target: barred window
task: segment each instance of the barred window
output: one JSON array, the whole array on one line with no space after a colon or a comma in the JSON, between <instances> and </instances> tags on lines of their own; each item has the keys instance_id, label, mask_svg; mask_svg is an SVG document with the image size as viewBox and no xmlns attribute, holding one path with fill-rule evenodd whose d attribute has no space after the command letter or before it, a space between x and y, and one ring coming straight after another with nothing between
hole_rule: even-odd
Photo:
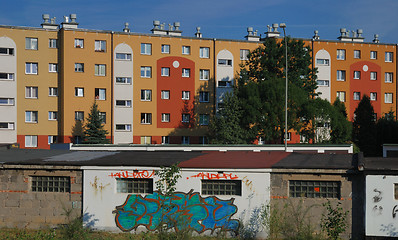
<instances>
[{"instance_id":1,"label":"barred window","mask_svg":"<svg viewBox=\"0 0 398 240\"><path fill-rule=\"evenodd\" d=\"M207 195L234 195L241 196L241 180L202 180L202 194Z\"/></svg>"},{"instance_id":2,"label":"barred window","mask_svg":"<svg viewBox=\"0 0 398 240\"><path fill-rule=\"evenodd\" d=\"M50 176L33 176L31 177L32 183L32 191L35 192L70 192L70 177Z\"/></svg>"},{"instance_id":3,"label":"barred window","mask_svg":"<svg viewBox=\"0 0 398 240\"><path fill-rule=\"evenodd\" d=\"M289 183L289 197L298 197L319 198L340 198L340 182L336 181L308 181L291 180Z\"/></svg>"},{"instance_id":4,"label":"barred window","mask_svg":"<svg viewBox=\"0 0 398 240\"><path fill-rule=\"evenodd\" d=\"M152 194L153 192L153 179L144 179L124 178L118 178L116 179L117 183L117 192L120 193L125 193L144 194Z\"/></svg>"}]
</instances>

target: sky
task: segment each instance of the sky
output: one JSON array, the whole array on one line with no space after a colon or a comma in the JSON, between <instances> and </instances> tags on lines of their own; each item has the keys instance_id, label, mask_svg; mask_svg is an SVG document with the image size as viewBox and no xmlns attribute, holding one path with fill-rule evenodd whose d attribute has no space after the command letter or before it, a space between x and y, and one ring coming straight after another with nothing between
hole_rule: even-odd
<instances>
[{"instance_id":1,"label":"sky","mask_svg":"<svg viewBox=\"0 0 398 240\"><path fill-rule=\"evenodd\" d=\"M143 33L149 33L153 26L153 20L158 20L168 26L169 23L180 22L183 36L193 37L197 27L200 27L204 38L215 38L243 40L247 33L247 27L252 27L264 36L269 24L286 22L286 34L298 38L312 38L314 30L318 30L321 39L336 40L340 35L340 28L351 30L363 29L364 42L371 42L377 33L381 43L398 43L398 0L276 0L272 1L266 0L195 0L170 0L166 1L154 0L49 0L3 0L7 2L6 10L0 16L0 25L39 27L42 22L42 14L47 13L56 18L57 25L63 21L63 16L68 16L72 13L77 14L78 28L103 30L122 31L125 22L129 23L132 32Z\"/></svg>"}]
</instances>

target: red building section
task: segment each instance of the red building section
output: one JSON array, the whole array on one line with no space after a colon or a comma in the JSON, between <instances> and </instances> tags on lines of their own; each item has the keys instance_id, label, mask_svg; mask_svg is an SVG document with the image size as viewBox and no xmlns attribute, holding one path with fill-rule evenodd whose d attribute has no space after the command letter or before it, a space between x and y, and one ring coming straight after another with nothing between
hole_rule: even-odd
<instances>
[{"instance_id":1,"label":"red building section","mask_svg":"<svg viewBox=\"0 0 398 240\"><path fill-rule=\"evenodd\" d=\"M195 63L188 59L180 57L167 57L157 60L157 108L157 128L189 128L193 127L194 121L194 108L195 86ZM164 114L169 114L166 116L162 115Z\"/></svg>"},{"instance_id":2,"label":"red building section","mask_svg":"<svg viewBox=\"0 0 398 240\"><path fill-rule=\"evenodd\" d=\"M369 97L372 95L371 102L377 117L381 117L381 103L383 99L381 92L381 84L384 78L381 73L381 67L374 63L367 61L362 61L354 63L350 67L350 71L349 75L350 83L350 91L348 95L351 99L350 110L350 116L354 116L354 112L363 96L366 95ZM355 94L357 98L355 99L354 96ZM359 100L358 98L359 94Z\"/></svg>"},{"instance_id":3,"label":"red building section","mask_svg":"<svg viewBox=\"0 0 398 240\"><path fill-rule=\"evenodd\" d=\"M20 148L35 149L50 149L50 145L48 143L48 136L46 135L38 135L37 138L37 147L25 147L25 135L17 135L17 141L20 145Z\"/></svg>"}]
</instances>

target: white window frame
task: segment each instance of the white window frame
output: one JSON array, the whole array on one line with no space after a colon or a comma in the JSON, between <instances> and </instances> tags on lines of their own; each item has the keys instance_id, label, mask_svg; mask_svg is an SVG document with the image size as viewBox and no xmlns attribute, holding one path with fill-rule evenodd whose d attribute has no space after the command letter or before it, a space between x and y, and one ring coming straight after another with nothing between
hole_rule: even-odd
<instances>
[{"instance_id":1,"label":"white window frame","mask_svg":"<svg viewBox=\"0 0 398 240\"><path fill-rule=\"evenodd\" d=\"M106 65L104 64L95 64L95 76L106 76Z\"/></svg>"},{"instance_id":2,"label":"white window frame","mask_svg":"<svg viewBox=\"0 0 398 240\"><path fill-rule=\"evenodd\" d=\"M14 55L14 48L1 48L0 46L0 55Z\"/></svg>"},{"instance_id":3,"label":"white window frame","mask_svg":"<svg viewBox=\"0 0 398 240\"><path fill-rule=\"evenodd\" d=\"M341 102L345 102L346 100L346 95L345 91L337 91L336 93L337 95L337 99L338 97Z\"/></svg>"},{"instance_id":4,"label":"white window frame","mask_svg":"<svg viewBox=\"0 0 398 240\"><path fill-rule=\"evenodd\" d=\"M49 87L49 96L56 96L54 97L58 96L58 88L54 87Z\"/></svg>"},{"instance_id":5,"label":"white window frame","mask_svg":"<svg viewBox=\"0 0 398 240\"><path fill-rule=\"evenodd\" d=\"M210 96L209 98L210 94L210 93L206 91L202 91L200 92L199 93L199 102L209 102Z\"/></svg>"},{"instance_id":6,"label":"white window frame","mask_svg":"<svg viewBox=\"0 0 398 240\"><path fill-rule=\"evenodd\" d=\"M152 101L152 90L146 89L141 89L141 101Z\"/></svg>"},{"instance_id":7,"label":"white window frame","mask_svg":"<svg viewBox=\"0 0 398 240\"><path fill-rule=\"evenodd\" d=\"M162 113L161 118L161 122L170 122L170 113Z\"/></svg>"},{"instance_id":8,"label":"white window frame","mask_svg":"<svg viewBox=\"0 0 398 240\"><path fill-rule=\"evenodd\" d=\"M210 125L209 124L209 115L207 114L200 114L199 117L199 125L204 126Z\"/></svg>"},{"instance_id":9,"label":"white window frame","mask_svg":"<svg viewBox=\"0 0 398 240\"><path fill-rule=\"evenodd\" d=\"M25 67L25 74L29 74L36 75L38 74L38 63L30 62L26 62Z\"/></svg>"},{"instance_id":10,"label":"white window frame","mask_svg":"<svg viewBox=\"0 0 398 240\"><path fill-rule=\"evenodd\" d=\"M27 86L26 88L25 86L25 98L36 99L38 98L38 87L31 86Z\"/></svg>"},{"instance_id":11,"label":"white window frame","mask_svg":"<svg viewBox=\"0 0 398 240\"><path fill-rule=\"evenodd\" d=\"M370 100L373 101L377 101L377 92L371 92L370 95Z\"/></svg>"},{"instance_id":12,"label":"white window frame","mask_svg":"<svg viewBox=\"0 0 398 240\"><path fill-rule=\"evenodd\" d=\"M164 67L162 67L161 70L161 76L164 76L169 77L170 75L170 68Z\"/></svg>"},{"instance_id":13,"label":"white window frame","mask_svg":"<svg viewBox=\"0 0 398 240\"><path fill-rule=\"evenodd\" d=\"M393 83L393 72L386 72L385 75L385 83Z\"/></svg>"},{"instance_id":14,"label":"white window frame","mask_svg":"<svg viewBox=\"0 0 398 240\"><path fill-rule=\"evenodd\" d=\"M152 143L152 137L150 136L141 136L140 139L140 144L144 144L147 145Z\"/></svg>"},{"instance_id":15,"label":"white window frame","mask_svg":"<svg viewBox=\"0 0 398 240\"><path fill-rule=\"evenodd\" d=\"M360 59L361 57L361 50L354 50L354 58L356 59Z\"/></svg>"},{"instance_id":16,"label":"white window frame","mask_svg":"<svg viewBox=\"0 0 398 240\"><path fill-rule=\"evenodd\" d=\"M52 121L56 121L58 117L58 112L56 111L49 111L48 114L48 120Z\"/></svg>"},{"instance_id":17,"label":"white window frame","mask_svg":"<svg viewBox=\"0 0 398 240\"><path fill-rule=\"evenodd\" d=\"M148 66L141 66L141 78L151 78L152 76L152 67Z\"/></svg>"},{"instance_id":18,"label":"white window frame","mask_svg":"<svg viewBox=\"0 0 398 240\"><path fill-rule=\"evenodd\" d=\"M13 98L0 98L0 105L5 106L13 106L15 103L15 99Z\"/></svg>"},{"instance_id":19,"label":"white window frame","mask_svg":"<svg viewBox=\"0 0 398 240\"><path fill-rule=\"evenodd\" d=\"M2 124L3 124L7 126L3 128L0 124L0 127L0 131L3 130L14 130L15 128L15 123L13 122L0 122L1 125Z\"/></svg>"},{"instance_id":20,"label":"white window frame","mask_svg":"<svg viewBox=\"0 0 398 240\"><path fill-rule=\"evenodd\" d=\"M57 39L49 39L49 48L57 48Z\"/></svg>"},{"instance_id":21,"label":"white window frame","mask_svg":"<svg viewBox=\"0 0 398 240\"><path fill-rule=\"evenodd\" d=\"M84 63L75 63L75 72L84 72Z\"/></svg>"},{"instance_id":22,"label":"white window frame","mask_svg":"<svg viewBox=\"0 0 398 240\"><path fill-rule=\"evenodd\" d=\"M361 77L361 72L359 71L354 71L354 74L353 79L360 79Z\"/></svg>"},{"instance_id":23,"label":"white window frame","mask_svg":"<svg viewBox=\"0 0 398 240\"><path fill-rule=\"evenodd\" d=\"M84 121L84 111L75 111L75 120L80 121Z\"/></svg>"},{"instance_id":24,"label":"white window frame","mask_svg":"<svg viewBox=\"0 0 398 240\"><path fill-rule=\"evenodd\" d=\"M182 139L181 144L187 145L190 144L190 137L188 136L182 136Z\"/></svg>"},{"instance_id":25,"label":"white window frame","mask_svg":"<svg viewBox=\"0 0 398 240\"><path fill-rule=\"evenodd\" d=\"M385 98L384 103L393 103L393 93L385 93Z\"/></svg>"},{"instance_id":26,"label":"white window frame","mask_svg":"<svg viewBox=\"0 0 398 240\"><path fill-rule=\"evenodd\" d=\"M25 40L25 49L28 50L38 50L38 38L36 38L26 37Z\"/></svg>"},{"instance_id":27,"label":"white window frame","mask_svg":"<svg viewBox=\"0 0 398 240\"><path fill-rule=\"evenodd\" d=\"M317 85L320 86L325 87L329 87L329 80L317 80Z\"/></svg>"},{"instance_id":28,"label":"white window frame","mask_svg":"<svg viewBox=\"0 0 398 240\"><path fill-rule=\"evenodd\" d=\"M131 85L132 81L132 78L130 77L116 77L115 81L117 85L118 84L124 84Z\"/></svg>"},{"instance_id":29,"label":"white window frame","mask_svg":"<svg viewBox=\"0 0 398 240\"><path fill-rule=\"evenodd\" d=\"M168 90L161 90L161 99L168 100L170 99L170 91Z\"/></svg>"},{"instance_id":30,"label":"white window frame","mask_svg":"<svg viewBox=\"0 0 398 240\"><path fill-rule=\"evenodd\" d=\"M218 87L232 87L233 85L233 84L232 80L228 81L220 80L222 81L218 81Z\"/></svg>"},{"instance_id":31,"label":"white window frame","mask_svg":"<svg viewBox=\"0 0 398 240\"><path fill-rule=\"evenodd\" d=\"M370 72L370 80L377 80L377 72Z\"/></svg>"},{"instance_id":32,"label":"white window frame","mask_svg":"<svg viewBox=\"0 0 398 240\"><path fill-rule=\"evenodd\" d=\"M200 80L209 80L210 76L210 70L206 69L200 69Z\"/></svg>"},{"instance_id":33,"label":"white window frame","mask_svg":"<svg viewBox=\"0 0 398 240\"><path fill-rule=\"evenodd\" d=\"M361 99L360 92L354 92L353 95L353 100L358 101Z\"/></svg>"},{"instance_id":34,"label":"white window frame","mask_svg":"<svg viewBox=\"0 0 398 240\"><path fill-rule=\"evenodd\" d=\"M168 136L162 136L162 143L160 144L169 144L170 142L170 137Z\"/></svg>"},{"instance_id":35,"label":"white window frame","mask_svg":"<svg viewBox=\"0 0 398 240\"><path fill-rule=\"evenodd\" d=\"M316 59L316 65L321 66L329 66L330 62L330 60L328 59Z\"/></svg>"},{"instance_id":36,"label":"white window frame","mask_svg":"<svg viewBox=\"0 0 398 240\"><path fill-rule=\"evenodd\" d=\"M377 59L377 51L370 51L370 59Z\"/></svg>"},{"instance_id":37,"label":"white window frame","mask_svg":"<svg viewBox=\"0 0 398 240\"><path fill-rule=\"evenodd\" d=\"M58 136L50 135L48 135L48 145L55 143L57 143L58 139Z\"/></svg>"},{"instance_id":38,"label":"white window frame","mask_svg":"<svg viewBox=\"0 0 398 240\"><path fill-rule=\"evenodd\" d=\"M131 54L129 53L116 53L115 58L116 60L121 61L131 61Z\"/></svg>"},{"instance_id":39,"label":"white window frame","mask_svg":"<svg viewBox=\"0 0 398 240\"><path fill-rule=\"evenodd\" d=\"M126 107L131 108L132 104L131 106L131 100L116 100L115 102L115 106L118 107ZM120 103L124 103L123 105Z\"/></svg>"},{"instance_id":40,"label":"white window frame","mask_svg":"<svg viewBox=\"0 0 398 240\"><path fill-rule=\"evenodd\" d=\"M218 62L218 66L225 66L232 67L232 59L218 59L217 64Z\"/></svg>"},{"instance_id":41,"label":"white window frame","mask_svg":"<svg viewBox=\"0 0 398 240\"><path fill-rule=\"evenodd\" d=\"M25 111L25 122L28 123L38 123L38 111Z\"/></svg>"},{"instance_id":42,"label":"white window frame","mask_svg":"<svg viewBox=\"0 0 398 240\"><path fill-rule=\"evenodd\" d=\"M106 124L106 112L101 112L100 111L99 116L101 120L101 123L104 124Z\"/></svg>"},{"instance_id":43,"label":"white window frame","mask_svg":"<svg viewBox=\"0 0 398 240\"><path fill-rule=\"evenodd\" d=\"M161 47L161 53L166 54L170 54L170 45L166 44L162 44Z\"/></svg>"},{"instance_id":44,"label":"white window frame","mask_svg":"<svg viewBox=\"0 0 398 240\"><path fill-rule=\"evenodd\" d=\"M249 60L248 56L250 52L250 50L248 49L240 49L240 60L244 61Z\"/></svg>"},{"instance_id":45,"label":"white window frame","mask_svg":"<svg viewBox=\"0 0 398 240\"><path fill-rule=\"evenodd\" d=\"M393 52L385 52L385 62L393 62Z\"/></svg>"},{"instance_id":46,"label":"white window frame","mask_svg":"<svg viewBox=\"0 0 398 240\"><path fill-rule=\"evenodd\" d=\"M184 77L189 78L190 76L190 69L188 68L183 68L182 71L182 77Z\"/></svg>"},{"instance_id":47,"label":"white window frame","mask_svg":"<svg viewBox=\"0 0 398 240\"><path fill-rule=\"evenodd\" d=\"M25 147L37 147L37 140L38 136L36 135L25 135Z\"/></svg>"},{"instance_id":48,"label":"white window frame","mask_svg":"<svg viewBox=\"0 0 398 240\"><path fill-rule=\"evenodd\" d=\"M141 124L146 125L151 125L152 123L152 113L141 113L141 119L140 117L141 121L140 119Z\"/></svg>"},{"instance_id":49,"label":"white window frame","mask_svg":"<svg viewBox=\"0 0 398 240\"><path fill-rule=\"evenodd\" d=\"M84 88L80 87L75 87L75 96L78 97L84 97Z\"/></svg>"},{"instance_id":50,"label":"white window frame","mask_svg":"<svg viewBox=\"0 0 398 240\"><path fill-rule=\"evenodd\" d=\"M185 55L190 55L190 46L182 46L182 54Z\"/></svg>"},{"instance_id":51,"label":"white window frame","mask_svg":"<svg viewBox=\"0 0 398 240\"><path fill-rule=\"evenodd\" d=\"M95 99L98 100L106 100L106 89L102 88L95 88Z\"/></svg>"},{"instance_id":52,"label":"white window frame","mask_svg":"<svg viewBox=\"0 0 398 240\"><path fill-rule=\"evenodd\" d=\"M116 124L115 129L115 131L123 131L130 132L131 130L131 124ZM120 128L123 127L123 129L117 129Z\"/></svg>"},{"instance_id":53,"label":"white window frame","mask_svg":"<svg viewBox=\"0 0 398 240\"><path fill-rule=\"evenodd\" d=\"M190 114L184 113L181 115L181 122L186 123L190 122Z\"/></svg>"},{"instance_id":54,"label":"white window frame","mask_svg":"<svg viewBox=\"0 0 398 240\"><path fill-rule=\"evenodd\" d=\"M95 52L106 52L106 41L104 40L95 40Z\"/></svg>"},{"instance_id":55,"label":"white window frame","mask_svg":"<svg viewBox=\"0 0 398 240\"><path fill-rule=\"evenodd\" d=\"M77 48L84 48L84 39L80 39L76 38L74 40L74 47Z\"/></svg>"},{"instance_id":56,"label":"white window frame","mask_svg":"<svg viewBox=\"0 0 398 240\"><path fill-rule=\"evenodd\" d=\"M337 81L346 81L346 71L344 70L337 70L337 76L336 74Z\"/></svg>"},{"instance_id":57,"label":"white window frame","mask_svg":"<svg viewBox=\"0 0 398 240\"><path fill-rule=\"evenodd\" d=\"M14 79L14 73L5 73L1 72L0 75L0 80L11 81L15 80Z\"/></svg>"},{"instance_id":58,"label":"white window frame","mask_svg":"<svg viewBox=\"0 0 398 240\"><path fill-rule=\"evenodd\" d=\"M141 55L152 55L152 49L151 51L152 45L153 44L147 43L141 43Z\"/></svg>"},{"instance_id":59,"label":"white window frame","mask_svg":"<svg viewBox=\"0 0 398 240\"><path fill-rule=\"evenodd\" d=\"M208 47L200 47L200 58L209 58L210 52L210 48Z\"/></svg>"},{"instance_id":60,"label":"white window frame","mask_svg":"<svg viewBox=\"0 0 398 240\"><path fill-rule=\"evenodd\" d=\"M189 100L190 98L190 91L182 91L182 100Z\"/></svg>"},{"instance_id":61,"label":"white window frame","mask_svg":"<svg viewBox=\"0 0 398 240\"><path fill-rule=\"evenodd\" d=\"M344 49L337 49L337 60L345 60L346 50Z\"/></svg>"},{"instance_id":62,"label":"white window frame","mask_svg":"<svg viewBox=\"0 0 398 240\"><path fill-rule=\"evenodd\" d=\"M58 72L58 64L54 63L49 63L49 72L53 72L54 73Z\"/></svg>"}]
</instances>

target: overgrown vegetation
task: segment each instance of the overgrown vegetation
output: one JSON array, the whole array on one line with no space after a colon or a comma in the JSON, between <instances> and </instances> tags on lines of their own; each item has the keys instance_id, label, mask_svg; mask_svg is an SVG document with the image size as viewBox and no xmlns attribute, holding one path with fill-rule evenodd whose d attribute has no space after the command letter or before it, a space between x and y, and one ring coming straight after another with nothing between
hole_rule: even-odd
<instances>
[{"instance_id":1,"label":"overgrown vegetation","mask_svg":"<svg viewBox=\"0 0 398 240\"><path fill-rule=\"evenodd\" d=\"M326 208L326 214L323 214L322 217L321 222L321 226L322 230L326 232L328 237L333 240L337 240L341 234L345 232L347 227L347 219L348 211L344 211L342 207L340 202L337 203L336 207L333 207L330 201L327 202L322 205Z\"/></svg>"}]
</instances>

